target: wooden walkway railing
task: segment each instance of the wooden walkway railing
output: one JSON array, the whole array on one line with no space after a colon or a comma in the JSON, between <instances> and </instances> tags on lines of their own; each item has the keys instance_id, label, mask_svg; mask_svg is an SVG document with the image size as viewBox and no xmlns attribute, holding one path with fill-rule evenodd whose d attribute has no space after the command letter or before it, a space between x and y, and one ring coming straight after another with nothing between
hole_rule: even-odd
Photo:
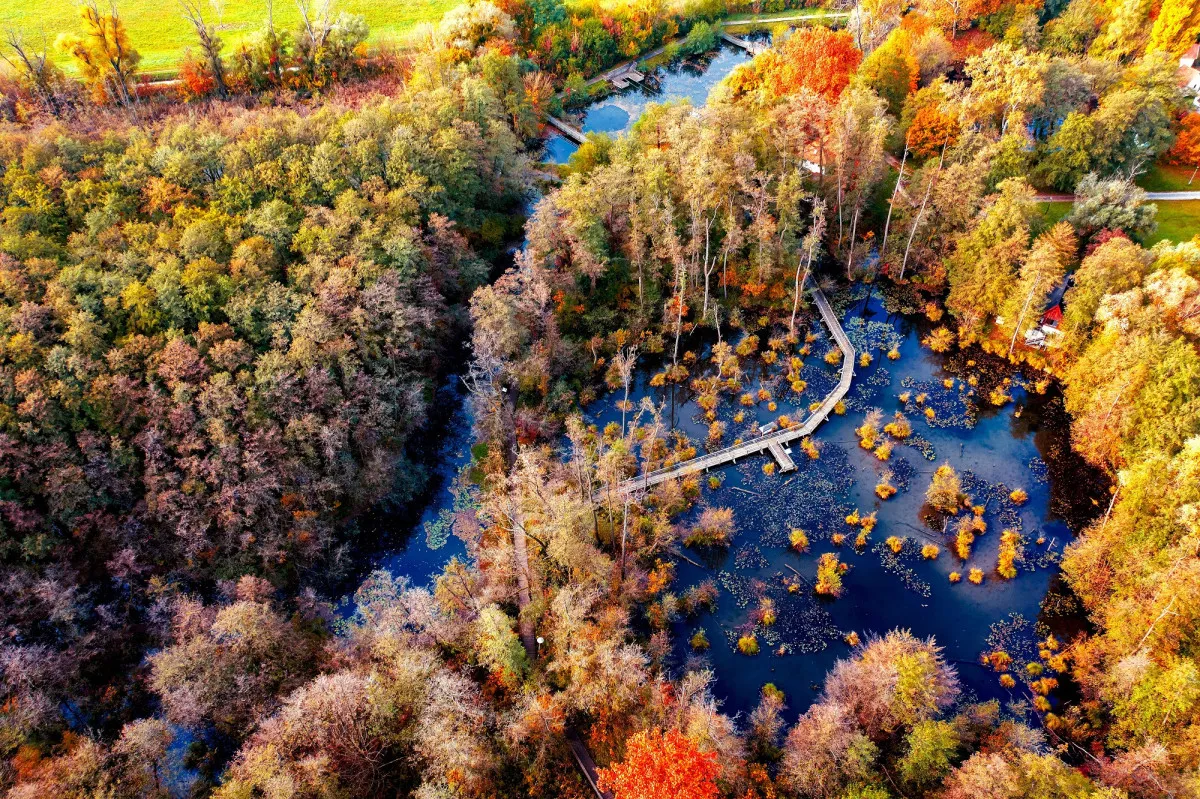
<instances>
[{"instance_id":1,"label":"wooden walkway railing","mask_svg":"<svg viewBox=\"0 0 1200 799\"><path fill-rule=\"evenodd\" d=\"M720 35L721 39L736 47L743 49L751 55L756 55L769 47L764 43L756 42L722 31Z\"/></svg>"},{"instance_id":2,"label":"wooden walkway railing","mask_svg":"<svg viewBox=\"0 0 1200 799\"><path fill-rule=\"evenodd\" d=\"M551 115L546 115L547 122L566 137L577 144L582 145L586 140L586 136L582 131Z\"/></svg>"},{"instance_id":3,"label":"wooden walkway railing","mask_svg":"<svg viewBox=\"0 0 1200 799\"><path fill-rule=\"evenodd\" d=\"M824 421L848 392L854 375L855 351L822 291L814 286L812 293L822 318L831 331L843 356L839 382L814 413L801 424L769 432L755 439L689 460L671 467L658 469L621 483L617 490L622 495L649 488L665 481L707 470L748 457L769 452L780 461L780 467L786 471L795 467L783 448L789 443L809 435Z\"/></svg>"}]
</instances>

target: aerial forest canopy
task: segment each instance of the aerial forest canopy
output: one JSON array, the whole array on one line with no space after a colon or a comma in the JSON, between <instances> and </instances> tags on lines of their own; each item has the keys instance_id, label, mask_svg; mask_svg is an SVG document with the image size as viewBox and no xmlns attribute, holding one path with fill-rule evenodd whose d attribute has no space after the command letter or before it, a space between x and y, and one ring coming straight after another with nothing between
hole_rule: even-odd
<instances>
[{"instance_id":1,"label":"aerial forest canopy","mask_svg":"<svg viewBox=\"0 0 1200 799\"><path fill-rule=\"evenodd\" d=\"M478 0L417 29L401 49L372 44L363 18L302 4L299 29L264 28L227 48L199 5L184 7L198 44L169 83L140 80L140 57L118 11L89 3L52 51L10 34L0 95L0 729L0 794L15 799L454 797L932 799L1138 799L1200 795L1200 240L1167 229L1171 196L1155 204L1137 181L1186 179L1200 165L1200 114L1194 110L1200 10L1195 2L868 0L842 8L802 9L797 2ZM792 668L780 636L782 595L843 604L863 556L961 563L941 581L970 598L1040 567L1065 582L1053 592L1076 624L1065 637L1041 627L1022 650L993 645L966 662L912 631L835 630L830 671L806 693L755 683L753 705L731 712L712 653ZM649 483L646 475L800 423L807 413L855 417L851 450L877 470L865 504L827 528L769 530L760 543L808 560L746 588L710 565L761 520L727 506L720 469ZM1058 409L1080 482L1058 479L1054 507L1079 509L1073 540L1031 565L1029 534L988 522L1031 501L1025 485L990 494L919 433L942 421L929 393L943 389L981 416L1020 401ZM650 105L622 136L587 135L566 164L545 162L542 124L607 93L601 72L637 56L651 84L661 63L702 69L732 14L776 13L770 46L745 58L706 98ZM470 404L452 501L423 531L452 530L460 545L426 585L383 568L364 514L405 507L393 533L417 525L429 451L451 379ZM895 413L811 390L853 366L861 385L904 356L900 338L868 346L870 302L914 328L912 348L946 366L933 384L902 393ZM773 496L743 490L762 507L811 474L752 461ZM793 443L803 465L850 460L816 428ZM908 494L921 511L869 549L871 531ZM1005 701L977 697L966 670L1004 691ZM901 446L922 453L928 469L900 471ZM981 541L995 541L995 571L976 567ZM845 491L831 478L815 489L831 509ZM738 604L738 624L715 623L721 603ZM857 352L842 349L834 316L843 316ZM677 423L677 394L696 414Z\"/></svg>"},{"instance_id":2,"label":"aerial forest canopy","mask_svg":"<svg viewBox=\"0 0 1200 799\"><path fill-rule=\"evenodd\" d=\"M163 590L193 590L251 573L294 588L311 581L314 570L338 572L349 558L341 529L348 518L384 498L405 499L420 488L418 472L397 458L427 416L432 395L467 319L463 305L490 269L479 253L493 253L516 231L527 177L522 145L491 85L468 70L449 69L430 76L431 85L352 105L332 101L314 109L219 112L204 119L176 114L149 128L127 126L83 136L62 125L4 133L0 270L3 296L0 380L0 549L4 626L19 632L5 658L23 662L34 693L22 695L5 725L17 740L53 715L83 671L99 683L122 678L118 662L138 655L138 623Z\"/></svg>"}]
</instances>

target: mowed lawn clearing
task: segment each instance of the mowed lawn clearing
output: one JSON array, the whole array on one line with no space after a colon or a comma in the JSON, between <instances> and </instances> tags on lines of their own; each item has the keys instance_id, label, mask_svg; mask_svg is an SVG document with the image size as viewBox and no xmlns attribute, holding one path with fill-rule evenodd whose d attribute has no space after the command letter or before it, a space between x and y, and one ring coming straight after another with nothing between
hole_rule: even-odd
<instances>
[{"instance_id":1,"label":"mowed lawn clearing","mask_svg":"<svg viewBox=\"0 0 1200 799\"><path fill-rule=\"evenodd\" d=\"M186 48L195 46L195 34L183 18L178 0L119 0L118 7L134 46L142 55L141 69L145 72L172 73ZM398 40L422 22L436 22L449 9L463 0L338 0L335 10L364 15L371 32L371 40L389 39ZM15 28L30 45L38 46L44 37L53 50L53 42L61 32L80 33L75 0L4 0L0 5L0 32ZM233 0L224 4L219 24L228 54L244 37L260 30L267 16L267 3L263 0ZM294 30L300 19L295 2L274 2L274 17L277 28ZM209 22L217 22L216 15L206 2L201 4ZM58 55L55 60L67 71L73 71L68 59Z\"/></svg>"},{"instance_id":2,"label":"mowed lawn clearing","mask_svg":"<svg viewBox=\"0 0 1200 799\"><path fill-rule=\"evenodd\" d=\"M1187 242L1200 233L1200 200L1185 200L1181 201L1157 201L1157 229L1143 242L1147 247L1164 240L1175 242ZM1055 201L1039 203L1047 227L1064 218L1070 213L1072 206L1070 202Z\"/></svg>"},{"instance_id":3,"label":"mowed lawn clearing","mask_svg":"<svg viewBox=\"0 0 1200 799\"><path fill-rule=\"evenodd\" d=\"M1154 164L1136 180L1136 184L1147 191L1163 192L1168 191L1189 191L1200 190L1200 175L1189 184L1196 167L1187 167L1164 164Z\"/></svg>"}]
</instances>

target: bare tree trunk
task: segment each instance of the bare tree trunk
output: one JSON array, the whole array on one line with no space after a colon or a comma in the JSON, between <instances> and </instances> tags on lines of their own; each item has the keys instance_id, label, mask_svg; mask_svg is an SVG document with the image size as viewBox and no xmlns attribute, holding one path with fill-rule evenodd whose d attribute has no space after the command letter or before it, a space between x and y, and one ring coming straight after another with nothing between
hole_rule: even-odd
<instances>
[{"instance_id":1,"label":"bare tree trunk","mask_svg":"<svg viewBox=\"0 0 1200 799\"><path fill-rule=\"evenodd\" d=\"M912 242L929 198L935 179L931 179L927 185L927 189L923 198L918 214L915 219L908 239L902 264L902 268L898 279L903 279L904 274ZM943 145L937 175L940 175L944 161L945 150L948 143L948 139Z\"/></svg>"},{"instance_id":2,"label":"bare tree trunk","mask_svg":"<svg viewBox=\"0 0 1200 799\"><path fill-rule=\"evenodd\" d=\"M854 214L851 229L848 251L847 274L848 280L852 280L852 269L854 249L854 241L856 234L856 227L860 212L860 209L856 208Z\"/></svg>"},{"instance_id":3,"label":"bare tree trunk","mask_svg":"<svg viewBox=\"0 0 1200 799\"><path fill-rule=\"evenodd\" d=\"M623 583L625 577L626 553L626 548L628 524L628 516L630 501L626 495L623 513L623 523L621 540L620 569L621 578Z\"/></svg>"},{"instance_id":4,"label":"bare tree trunk","mask_svg":"<svg viewBox=\"0 0 1200 799\"><path fill-rule=\"evenodd\" d=\"M1010 359L1015 346L1015 342L1026 312L1037 287L1036 281L1034 281L1031 286L1021 311L1015 323L1013 335L1010 341L1010 346L1007 355Z\"/></svg>"},{"instance_id":5,"label":"bare tree trunk","mask_svg":"<svg viewBox=\"0 0 1200 799\"><path fill-rule=\"evenodd\" d=\"M220 55L221 43L213 28L206 23L197 0L181 0L184 11L184 18L192 25L209 64L218 98L228 99L228 92L223 63Z\"/></svg>"},{"instance_id":6,"label":"bare tree trunk","mask_svg":"<svg viewBox=\"0 0 1200 799\"><path fill-rule=\"evenodd\" d=\"M843 199L843 175L844 169L839 166L838 173L837 201L838 205L839 237L839 242L843 237L844 233L843 220L843 211L842 207Z\"/></svg>"},{"instance_id":7,"label":"bare tree trunk","mask_svg":"<svg viewBox=\"0 0 1200 799\"><path fill-rule=\"evenodd\" d=\"M801 259L805 264L804 272L801 278L800 261L798 261L796 275L796 280L794 294L794 302L789 325L789 337L795 337L795 321L798 309L799 299L803 287L806 283L811 265L811 249L807 259Z\"/></svg>"},{"instance_id":8,"label":"bare tree trunk","mask_svg":"<svg viewBox=\"0 0 1200 799\"><path fill-rule=\"evenodd\" d=\"M530 580L530 570L526 535L523 525L514 519L513 530L513 540L515 568L518 587L518 622L519 634L528 657L532 660L536 658L537 652L536 638L532 622L524 611L531 603Z\"/></svg>"},{"instance_id":9,"label":"bare tree trunk","mask_svg":"<svg viewBox=\"0 0 1200 799\"><path fill-rule=\"evenodd\" d=\"M885 227L880 247L880 255L881 259L885 257L887 240L889 234L890 222L897 195L903 180L903 172L907 156L908 148L907 143L904 149L898 177L889 203L889 207L885 223Z\"/></svg>"},{"instance_id":10,"label":"bare tree trunk","mask_svg":"<svg viewBox=\"0 0 1200 799\"><path fill-rule=\"evenodd\" d=\"M677 266L677 316L674 340L673 357L673 365L678 365L678 346L681 333L683 311L684 305L684 294L686 286L686 275L682 270L682 266Z\"/></svg>"},{"instance_id":11,"label":"bare tree trunk","mask_svg":"<svg viewBox=\"0 0 1200 799\"><path fill-rule=\"evenodd\" d=\"M709 265L710 239L712 221L711 219L707 222L705 234L704 271L704 295L701 321L707 318L707 314L709 291L709 277L711 273L711 269ZM715 267L715 258L713 263Z\"/></svg>"}]
</instances>

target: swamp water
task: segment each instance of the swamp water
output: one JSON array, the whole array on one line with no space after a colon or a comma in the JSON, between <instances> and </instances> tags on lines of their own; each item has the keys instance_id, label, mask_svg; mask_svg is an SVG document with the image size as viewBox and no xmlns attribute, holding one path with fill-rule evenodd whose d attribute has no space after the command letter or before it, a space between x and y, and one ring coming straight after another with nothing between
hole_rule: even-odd
<instances>
[{"instance_id":1,"label":"swamp water","mask_svg":"<svg viewBox=\"0 0 1200 799\"><path fill-rule=\"evenodd\" d=\"M704 483L697 508L678 522L685 527L706 507L732 507L738 531L728 552L686 552L703 567L678 561L674 593L711 579L719 587L716 611L673 623L674 667L699 657L714 668L726 711L749 713L767 681L784 690L792 719L813 701L828 669L852 651L842 638L852 630L862 638L900 628L935 638L957 669L967 691L980 699L1020 697L1000 687L995 673L979 665L980 654L1002 646L1018 666L1035 656L1038 635L1078 624L1078 605L1055 588L1058 557L1072 535L1064 519L1085 520L1107 501L1106 489L1071 455L1060 397L1053 386L1045 397L1028 390L1019 377L1008 390L1013 400L997 408L963 382L981 368L966 366L971 355L940 356L920 347L918 324L888 312L860 286L832 297L857 352L871 351L873 364L857 369L844 416L832 416L813 435L821 456L813 461L794 443L795 473L764 475L765 455L719 470L722 486L714 492ZM454 378L440 390L437 400L450 414L423 510L417 519L380 518L381 524L408 532L402 547L380 553L373 566L423 585L453 556L463 557L463 543L450 532L456 511L472 501L469 491L458 490L471 460L471 415L464 391ZM658 70L659 92L636 86L593 104L584 114L584 131L626 133L648 104L686 97L702 105L712 87L750 56L725 43L713 55ZM784 413L798 420L835 385L837 369L821 360L833 343L819 321L811 327L817 335L801 375L808 385L803 394L795 397L778 367L766 369L756 357L740 360L759 364L750 376L767 380L778 407L772 413L763 401L747 409L724 395L717 415L729 426L723 445ZM953 464L975 504L986 504L987 532L978 538L966 563L953 555L953 535L924 509L924 494L936 465ZM630 400L649 397L666 409L665 418L703 448L708 424L686 387L650 388L651 370L641 369ZM902 409L915 434L884 463L860 447L854 430L875 407L884 411L884 423ZM849 567L840 599L818 599L811 590L819 554L835 551ZM1005 581L995 573L1000 531L1015 528L1023 537L1017 577ZM615 393L584 409L588 420L601 426L621 419ZM879 514L865 548L854 549L856 532L844 518L854 511ZM563 164L576 146L558 135L546 139L546 159ZM778 620L768 628L750 620L763 596L774 600ZM754 628L762 651L752 658L737 653L736 638ZM811 542L807 553L797 554L787 547L791 528L805 529ZM879 501L873 490L885 471L899 490L889 501ZM697 656L687 642L702 628L712 647ZM941 547L936 561L923 560L919 549L929 542ZM902 393L929 395L925 404L900 403ZM891 535L904 539L900 554L893 554L884 542ZM971 566L986 572L981 586L965 579ZM1030 496L1020 507L1007 497L1016 487ZM885 358L892 345L900 349L900 360ZM830 542L835 532L847 535L841 547ZM951 570L964 575L958 585L948 582ZM747 416L740 426L731 420L739 409ZM922 413L926 405L935 409L933 421ZM799 584L793 594L783 581ZM741 334L727 331L735 345ZM745 390L759 388L748 378Z\"/></svg>"},{"instance_id":2,"label":"swamp water","mask_svg":"<svg viewBox=\"0 0 1200 799\"><path fill-rule=\"evenodd\" d=\"M860 284L830 297L858 354L871 353L872 364L857 368L844 415L831 415L811 437L821 454L811 460L796 441L790 447L797 471L764 475L770 455L757 456L700 476L700 497L694 509L677 521L684 531L706 507L731 507L737 531L728 550L683 550L690 560L676 563L675 594L711 579L718 587L717 610L673 623L674 666L701 659L714 669L726 712L750 712L768 681L784 691L791 717L808 707L835 661L853 653L843 637L854 631L862 641L900 627L919 637L933 636L956 668L969 695L1007 700L1026 694L1021 684L1010 693L998 685L998 674L980 665L980 654L1001 648L1012 655L1016 668L1036 658L1038 637L1078 625L1078 604L1056 590L1045 603L1063 548L1073 538L1065 518L1084 519L1108 498L1104 489L1070 452L1065 414L1055 387L1040 396L1015 370L977 351L942 357L921 346L917 322L890 313ZM758 427L785 414L797 422L837 384L837 368L822 359L835 344L814 310L796 346L783 349L775 366L765 366L766 330L757 354L741 358L743 393L767 389L777 409L763 401L746 408L735 394L723 393L715 413L728 427L719 447L755 437ZM925 492L936 467L952 464L973 504L985 506L986 533L978 536L965 562L953 554L953 527L943 532L944 519L925 505ZM685 433L703 453L709 425L688 386L651 388L652 369L641 369L630 395L635 406L646 396L662 410L664 424ZM902 411L914 431L884 462L860 446L855 430L874 407L883 411L883 424ZM815 595L817 558L832 551L848 566L841 598L829 599ZM1012 528L1022 536L1015 579L1005 580L996 573L1000 533ZM808 331L815 335L800 375L808 386L797 396L784 375L787 357L796 353ZM586 418L600 428L621 420L619 391L588 406ZM854 547L858 531L845 517L877 513L877 522L864 547ZM773 601L778 620L768 627L753 620L763 596ZM1010 400L998 408L989 400L989 387L1007 377ZM740 634L755 632L760 653L749 657L736 650ZM804 529L811 544L802 555L789 547L791 529ZM874 492L885 472L899 492L884 502ZM693 654L688 640L702 628L712 647ZM694 377L710 369L708 345L691 371ZM935 561L922 558L922 545L933 543L941 550ZM985 572L980 586L966 579L973 566ZM884 543L892 535L904 542L898 555ZM1008 496L1017 487L1029 493L1019 506ZM727 330L727 341L735 346L746 333ZM714 491L707 481L714 474L722 483ZM948 579L953 570L963 575L956 585ZM886 353L895 347L901 357L891 361ZM831 540L838 533L846 535L841 546Z\"/></svg>"}]
</instances>

